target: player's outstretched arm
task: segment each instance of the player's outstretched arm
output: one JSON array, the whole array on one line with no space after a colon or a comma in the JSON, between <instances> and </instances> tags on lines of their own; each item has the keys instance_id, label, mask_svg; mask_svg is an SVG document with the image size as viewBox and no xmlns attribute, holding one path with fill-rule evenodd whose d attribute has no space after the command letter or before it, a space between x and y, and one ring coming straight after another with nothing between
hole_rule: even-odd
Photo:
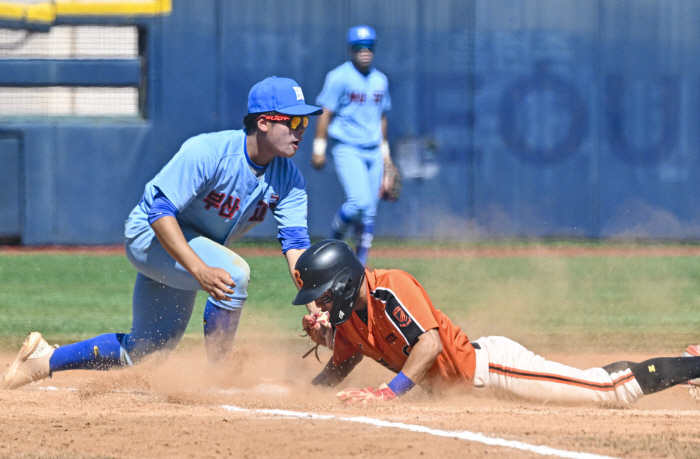
<instances>
[{"instance_id":1,"label":"player's outstretched arm","mask_svg":"<svg viewBox=\"0 0 700 459\"><path fill-rule=\"evenodd\" d=\"M196 278L202 289L217 300L222 300L234 292L235 283L228 272L224 269L211 267L205 264L203 260L194 252L187 242L175 217L169 216L164 216L155 221L151 225L159 241L166 251L191 274Z\"/></svg>"},{"instance_id":2,"label":"player's outstretched arm","mask_svg":"<svg viewBox=\"0 0 700 459\"><path fill-rule=\"evenodd\" d=\"M437 329L431 329L420 335L417 342L414 346L402 369L402 373L412 381L416 382L422 380L426 373L431 367L443 349L439 334Z\"/></svg>"},{"instance_id":3,"label":"player's outstretched arm","mask_svg":"<svg viewBox=\"0 0 700 459\"><path fill-rule=\"evenodd\" d=\"M442 344L437 329L431 329L421 335L415 345L401 371L389 384L382 384L377 388L369 387L358 390L345 390L335 394L341 401L347 404L365 405L380 402L388 402L406 393L415 385L415 381L421 381L442 351Z\"/></svg>"},{"instance_id":4,"label":"player's outstretched arm","mask_svg":"<svg viewBox=\"0 0 700 459\"><path fill-rule=\"evenodd\" d=\"M312 380L312 384L330 388L334 387L345 379L347 376L363 358L362 353L357 353L338 366L334 365L332 357L324 369Z\"/></svg>"}]
</instances>

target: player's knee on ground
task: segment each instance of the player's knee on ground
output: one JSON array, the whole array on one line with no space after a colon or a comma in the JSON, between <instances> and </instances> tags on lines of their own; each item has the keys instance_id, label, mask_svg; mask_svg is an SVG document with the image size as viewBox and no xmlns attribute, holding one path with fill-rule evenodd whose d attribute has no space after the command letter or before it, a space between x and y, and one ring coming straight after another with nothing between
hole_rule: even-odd
<instances>
[{"instance_id":1,"label":"player's knee on ground","mask_svg":"<svg viewBox=\"0 0 700 459\"><path fill-rule=\"evenodd\" d=\"M159 351L165 351L161 355L166 356L177 344L184 334L191 316L196 298L197 290L183 290L165 285L139 273L136 280L133 297L133 319L131 332L123 337L122 345L134 363L139 361L144 357Z\"/></svg>"}]
</instances>

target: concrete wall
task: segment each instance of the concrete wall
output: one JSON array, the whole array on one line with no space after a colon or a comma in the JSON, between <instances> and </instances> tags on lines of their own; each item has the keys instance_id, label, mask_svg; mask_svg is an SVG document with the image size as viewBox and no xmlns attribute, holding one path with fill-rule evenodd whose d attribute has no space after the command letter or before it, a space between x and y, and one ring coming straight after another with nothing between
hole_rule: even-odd
<instances>
[{"instance_id":1,"label":"concrete wall","mask_svg":"<svg viewBox=\"0 0 700 459\"><path fill-rule=\"evenodd\" d=\"M652 237L685 239L700 237L700 194L696 178L700 170L700 60L700 3L693 0L393 0L297 1L174 0L171 14L160 16L56 18L56 24L135 24L141 29L140 58L123 63L108 61L60 73L45 69L82 63L31 62L24 70L0 59L0 69L12 69L12 82L0 71L0 85L24 85L39 69L47 75L43 84L61 84L55 75L70 75L63 84L138 85L144 88L141 117L32 117L0 119L0 235L20 237L24 244L81 244L120 243L124 220L139 199L144 186L190 136L209 131L241 128L249 89L256 82L270 75L293 77L300 83L309 102L320 92L326 72L348 58L343 38L349 26L366 22L378 32L375 63L389 78L394 110L388 113L390 140L396 161L406 176L404 194L396 204L381 202L376 230L378 236L462 239L505 236ZM314 129L312 122L295 160L307 179L310 200L309 223L312 236L327 236L330 219L344 198L331 163L319 173L308 166ZM250 235L275 235L274 221L270 218Z\"/></svg>"}]
</instances>

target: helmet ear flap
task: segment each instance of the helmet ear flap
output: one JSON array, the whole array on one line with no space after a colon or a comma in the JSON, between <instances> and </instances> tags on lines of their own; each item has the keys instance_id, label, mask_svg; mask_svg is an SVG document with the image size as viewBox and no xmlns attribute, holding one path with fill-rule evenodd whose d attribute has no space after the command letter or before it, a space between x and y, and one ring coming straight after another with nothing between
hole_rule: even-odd
<instances>
[{"instance_id":1,"label":"helmet ear flap","mask_svg":"<svg viewBox=\"0 0 700 459\"><path fill-rule=\"evenodd\" d=\"M335 301L337 299L342 301L347 299L352 296L353 292L352 287L352 279L350 274L346 268L335 277L332 288L332 296Z\"/></svg>"},{"instance_id":2,"label":"helmet ear flap","mask_svg":"<svg viewBox=\"0 0 700 459\"><path fill-rule=\"evenodd\" d=\"M352 272L349 268L345 268L334 278L333 286L331 290L333 299L333 305L330 316L330 320L333 325L338 325L349 319L354 307L354 303L359 292L359 286L361 283L361 279L356 281L358 285L354 285Z\"/></svg>"}]
</instances>

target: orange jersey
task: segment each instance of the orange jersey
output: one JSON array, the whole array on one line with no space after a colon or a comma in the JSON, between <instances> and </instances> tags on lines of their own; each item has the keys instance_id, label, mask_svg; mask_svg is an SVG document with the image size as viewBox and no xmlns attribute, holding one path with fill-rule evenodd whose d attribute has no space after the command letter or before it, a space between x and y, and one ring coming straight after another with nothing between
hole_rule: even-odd
<instances>
[{"instance_id":1,"label":"orange jersey","mask_svg":"<svg viewBox=\"0 0 700 459\"><path fill-rule=\"evenodd\" d=\"M368 295L367 308L367 324L353 311L351 318L336 328L333 355L333 364L338 365L359 352L397 373L402 369L418 337L428 330L437 329L444 349L427 373L425 378L428 383L445 383L452 384L463 382L471 389L475 368L475 351L468 338L447 316L434 307L427 293L414 277L404 271L379 269L372 272L365 271L366 283Z\"/></svg>"}]
</instances>

